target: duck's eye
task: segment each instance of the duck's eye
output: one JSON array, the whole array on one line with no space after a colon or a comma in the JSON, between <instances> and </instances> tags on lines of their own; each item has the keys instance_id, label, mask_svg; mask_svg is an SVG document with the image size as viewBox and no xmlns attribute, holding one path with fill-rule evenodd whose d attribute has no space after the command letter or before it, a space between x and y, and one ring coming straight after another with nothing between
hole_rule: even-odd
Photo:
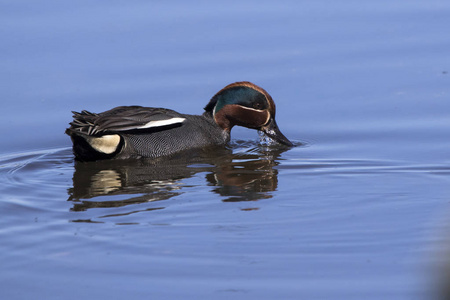
<instances>
[{"instance_id":1,"label":"duck's eye","mask_svg":"<svg viewBox=\"0 0 450 300\"><path fill-rule=\"evenodd\" d=\"M262 107L262 105L260 103L256 102L254 103L253 104L253 108L256 109L261 109Z\"/></svg>"}]
</instances>

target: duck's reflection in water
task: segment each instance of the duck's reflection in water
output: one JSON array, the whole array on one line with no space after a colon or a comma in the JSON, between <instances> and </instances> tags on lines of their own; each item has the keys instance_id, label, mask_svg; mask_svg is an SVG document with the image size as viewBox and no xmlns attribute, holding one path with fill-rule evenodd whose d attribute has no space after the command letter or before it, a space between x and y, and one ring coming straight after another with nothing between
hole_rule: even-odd
<instances>
[{"instance_id":1,"label":"duck's reflection in water","mask_svg":"<svg viewBox=\"0 0 450 300\"><path fill-rule=\"evenodd\" d=\"M273 167L278 164L277 160L284 149L270 148L257 145L235 153L230 149L221 148L206 152L198 153L189 159L172 157L171 159L123 161L117 160L104 161L85 163L75 163L75 171L73 177L73 187L69 189L69 201L73 201L72 211L82 211L94 208L120 207L132 204L169 199L184 192L183 187L187 186L182 181L193 176L198 173L206 173L207 183L201 182L194 184L200 186L211 185L215 187L211 190L224 197L223 201L253 201L272 197L272 193L277 187L277 170ZM153 209L165 208L161 206Z\"/></svg>"}]
</instances>

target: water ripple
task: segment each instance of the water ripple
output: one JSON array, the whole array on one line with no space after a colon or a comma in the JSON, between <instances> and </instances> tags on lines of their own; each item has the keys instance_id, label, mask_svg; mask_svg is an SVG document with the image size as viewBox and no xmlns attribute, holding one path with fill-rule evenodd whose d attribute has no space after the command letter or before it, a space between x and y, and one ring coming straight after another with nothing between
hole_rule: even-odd
<instances>
[{"instance_id":1,"label":"water ripple","mask_svg":"<svg viewBox=\"0 0 450 300\"><path fill-rule=\"evenodd\" d=\"M288 149L274 146L262 145L254 141L238 140L232 142L227 150L207 153L201 157L151 161L144 160L130 161L107 161L88 163L74 163L71 151L67 148L53 149L13 154L0 157L0 191L4 197L2 208L18 213L25 211L32 214L38 214L43 211L70 214L64 217L74 222L104 222L109 219L131 221L115 223L132 224L136 218L129 216L163 210L169 206L183 203L194 194L199 203L207 204L212 193L223 202L251 202L271 198L278 193L278 176L283 175L291 176L300 175L352 175L402 173L430 175L450 175L450 165L417 164L398 161L359 159L310 159L286 158L283 153ZM242 211L254 211L259 209L259 205L241 205ZM291 150L302 152L302 146Z\"/></svg>"}]
</instances>

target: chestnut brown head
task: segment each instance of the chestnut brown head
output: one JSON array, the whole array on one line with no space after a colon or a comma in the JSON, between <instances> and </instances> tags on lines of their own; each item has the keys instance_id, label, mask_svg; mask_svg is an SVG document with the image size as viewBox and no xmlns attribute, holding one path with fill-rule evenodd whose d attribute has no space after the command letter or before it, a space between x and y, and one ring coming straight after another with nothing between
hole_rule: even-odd
<instances>
[{"instance_id":1,"label":"chestnut brown head","mask_svg":"<svg viewBox=\"0 0 450 300\"><path fill-rule=\"evenodd\" d=\"M268 136L281 144L289 146L294 146L280 131L275 121L275 105L271 96L263 89L253 83L252 82L237 82L226 86L215 95L213 97L205 108L206 111L211 113L216 123L226 131L230 131L234 125L260 130Z\"/></svg>"}]
</instances>

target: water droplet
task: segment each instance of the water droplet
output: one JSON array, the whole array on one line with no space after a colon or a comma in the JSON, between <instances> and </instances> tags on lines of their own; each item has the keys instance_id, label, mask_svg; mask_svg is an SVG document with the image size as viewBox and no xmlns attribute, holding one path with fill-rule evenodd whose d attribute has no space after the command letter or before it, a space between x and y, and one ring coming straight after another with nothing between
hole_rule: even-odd
<instances>
[{"instance_id":1,"label":"water droplet","mask_svg":"<svg viewBox=\"0 0 450 300\"><path fill-rule=\"evenodd\" d=\"M268 136L263 132L258 130L258 133L260 137L260 144L265 146L269 146L277 143L276 142L276 141L272 139L272 138Z\"/></svg>"}]
</instances>

